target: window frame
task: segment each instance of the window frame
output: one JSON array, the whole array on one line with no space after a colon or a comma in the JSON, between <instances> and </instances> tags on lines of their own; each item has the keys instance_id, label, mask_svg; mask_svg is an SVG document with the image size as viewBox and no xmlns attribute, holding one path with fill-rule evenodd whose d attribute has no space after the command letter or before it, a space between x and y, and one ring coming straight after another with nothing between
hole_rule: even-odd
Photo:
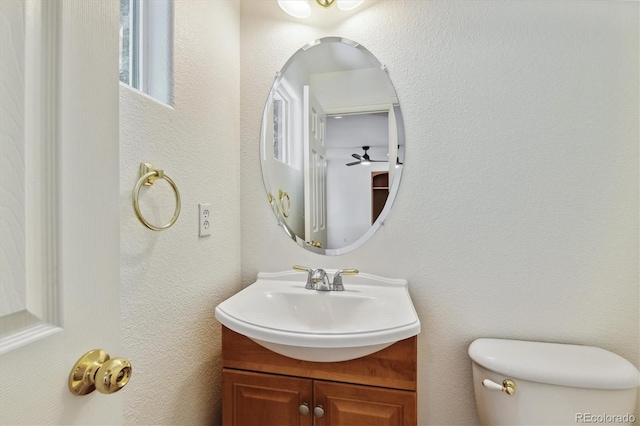
<instances>
[{"instance_id":1,"label":"window frame","mask_svg":"<svg viewBox=\"0 0 640 426\"><path fill-rule=\"evenodd\" d=\"M173 48L173 0L128 0L129 6L129 56L129 81L122 81L130 86L145 93L166 104L172 104Z\"/></svg>"},{"instance_id":2,"label":"window frame","mask_svg":"<svg viewBox=\"0 0 640 426\"><path fill-rule=\"evenodd\" d=\"M274 126L274 147L273 151L275 159L280 161L290 166L293 166L292 161L293 156L292 149L292 141L299 126L297 122L300 119L296 115L299 105L299 99L295 95L291 87L283 80L276 90L273 98L274 106L276 101L281 101L283 106L281 115L284 120L280 129L279 139L276 133L275 125L276 115L275 107L273 112ZM277 145L278 155L276 155L276 143Z\"/></svg>"}]
</instances>

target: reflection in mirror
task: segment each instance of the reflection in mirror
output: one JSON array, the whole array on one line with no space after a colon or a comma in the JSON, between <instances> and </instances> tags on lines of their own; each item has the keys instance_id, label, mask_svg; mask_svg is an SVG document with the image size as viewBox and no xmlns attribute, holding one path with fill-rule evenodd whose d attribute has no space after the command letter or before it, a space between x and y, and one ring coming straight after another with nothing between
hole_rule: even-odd
<instances>
[{"instance_id":1,"label":"reflection in mirror","mask_svg":"<svg viewBox=\"0 0 640 426\"><path fill-rule=\"evenodd\" d=\"M304 248L317 253L332 255L346 253L360 246L379 228L391 208L399 183L404 161L404 133L402 117L396 93L385 69L371 53L357 43L338 37L329 37L315 41L296 52L279 73L269 94L263 115L261 138L261 162L267 197L279 223L288 235Z\"/></svg>"}]
</instances>

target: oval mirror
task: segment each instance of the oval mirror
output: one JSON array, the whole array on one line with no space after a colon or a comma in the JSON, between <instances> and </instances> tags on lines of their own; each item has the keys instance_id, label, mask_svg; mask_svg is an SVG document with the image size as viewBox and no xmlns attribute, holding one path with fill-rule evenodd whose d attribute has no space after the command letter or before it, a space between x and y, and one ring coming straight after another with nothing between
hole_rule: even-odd
<instances>
[{"instance_id":1,"label":"oval mirror","mask_svg":"<svg viewBox=\"0 0 640 426\"><path fill-rule=\"evenodd\" d=\"M291 238L304 248L320 254L337 255L354 250L370 238L384 221L396 195L403 167L405 146L403 123L397 96L386 70L370 52L356 42L338 37L318 39L297 51L279 72L270 91L263 114L260 151L263 177L268 199L280 225Z\"/></svg>"}]
</instances>

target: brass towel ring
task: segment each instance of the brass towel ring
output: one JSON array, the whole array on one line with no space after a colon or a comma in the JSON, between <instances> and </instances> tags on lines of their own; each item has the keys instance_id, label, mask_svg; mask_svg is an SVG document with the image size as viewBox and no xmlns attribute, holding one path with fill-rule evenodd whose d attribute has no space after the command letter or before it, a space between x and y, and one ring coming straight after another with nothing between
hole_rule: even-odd
<instances>
[{"instance_id":1,"label":"brass towel ring","mask_svg":"<svg viewBox=\"0 0 640 426\"><path fill-rule=\"evenodd\" d=\"M163 170L155 169L150 163L140 163L140 177L133 191L133 207L137 217L147 228L156 231L162 231L171 227L176 221L180 213L181 205L180 195L176 185L173 180L164 174ZM168 223L162 226L156 226L149 223L142 215L139 205L139 193L142 186L150 186L154 184L157 179L164 179L170 184L175 194L176 202L176 206L174 214Z\"/></svg>"},{"instance_id":2,"label":"brass towel ring","mask_svg":"<svg viewBox=\"0 0 640 426\"><path fill-rule=\"evenodd\" d=\"M289 217L291 209L291 201L288 193L281 190L279 192L280 209L284 217L287 218ZM284 205L284 201L285 197L287 201L287 208L285 209Z\"/></svg>"}]
</instances>

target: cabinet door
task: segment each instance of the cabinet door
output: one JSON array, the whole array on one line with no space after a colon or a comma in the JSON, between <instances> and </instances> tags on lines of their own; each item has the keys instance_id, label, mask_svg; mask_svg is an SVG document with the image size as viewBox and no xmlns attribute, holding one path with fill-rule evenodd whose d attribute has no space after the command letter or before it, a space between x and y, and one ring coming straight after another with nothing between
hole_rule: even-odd
<instances>
[{"instance_id":1,"label":"cabinet door","mask_svg":"<svg viewBox=\"0 0 640 426\"><path fill-rule=\"evenodd\" d=\"M223 426L265 426L269 425L278 426L311 426L313 418L311 413L304 415L300 413L299 407L306 403L311 411L312 407L312 380L299 378L233 370L223 369Z\"/></svg>"},{"instance_id":2,"label":"cabinet door","mask_svg":"<svg viewBox=\"0 0 640 426\"><path fill-rule=\"evenodd\" d=\"M316 417L314 425L319 426L329 425L334 426L344 426L348 425L359 426L365 425L370 426L386 426L417 425L417 417L416 393L405 391L320 381L314 381L314 407L322 406L325 414L321 417Z\"/></svg>"}]
</instances>

